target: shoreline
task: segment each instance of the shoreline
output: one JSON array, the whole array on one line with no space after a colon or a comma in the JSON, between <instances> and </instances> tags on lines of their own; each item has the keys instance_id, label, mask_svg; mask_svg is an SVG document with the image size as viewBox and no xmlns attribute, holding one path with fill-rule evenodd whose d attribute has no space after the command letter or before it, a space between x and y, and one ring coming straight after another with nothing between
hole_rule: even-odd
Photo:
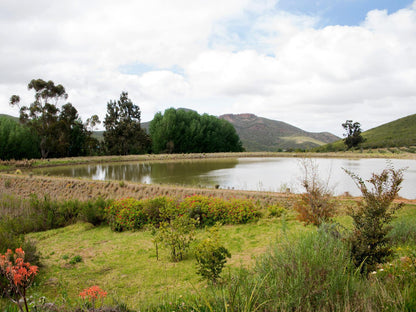
<instances>
[{"instance_id":1,"label":"shoreline","mask_svg":"<svg viewBox=\"0 0 416 312\"><path fill-rule=\"evenodd\" d=\"M327 153L305 152L251 152L229 153L205 153L183 154L153 154L137 155L115 156L99 156L77 157L61 158L41 159L0 161L0 172L10 173L18 169L30 172L31 169L50 167L74 165L79 165L95 163L129 162L138 161L142 162L153 161L169 161L192 160L211 159L234 158L266 157L278 158L282 157L299 158L307 158L311 157L318 158L339 158L362 159L376 158L387 159L416 159L416 154L406 152L396 153L389 153L350 151L348 152L331 152Z\"/></svg>"}]
</instances>

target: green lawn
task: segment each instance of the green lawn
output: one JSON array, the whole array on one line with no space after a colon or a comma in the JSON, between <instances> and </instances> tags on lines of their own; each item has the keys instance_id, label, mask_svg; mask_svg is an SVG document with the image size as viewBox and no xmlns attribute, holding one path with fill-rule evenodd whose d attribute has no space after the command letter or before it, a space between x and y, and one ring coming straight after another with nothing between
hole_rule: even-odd
<instances>
[{"instance_id":1,"label":"green lawn","mask_svg":"<svg viewBox=\"0 0 416 312\"><path fill-rule=\"evenodd\" d=\"M36 284L29 291L35 299L45 295L48 302L53 302L58 306L62 305L76 307L80 306L79 292L96 284L109 293L105 303L109 305L122 302L133 310L144 309L148 306L161 304L204 291L207 284L196 275L196 262L191 255L186 260L175 263L169 261L167 252L162 250L157 261L151 231L123 232L114 232L107 226L94 227L87 223L78 223L67 227L48 231L29 234L28 236L37 241L37 247L41 254L42 267ZM231 225L223 226L220 232L222 241L232 255L223 274L235 270L241 266L252 268L257 258L265 253L271 245L276 244L283 236L294 237L300 232L315 230L312 226L305 227L295 219L295 215L291 212L284 218L263 218L255 222L243 225ZM393 224L401 224L403 220L416 224L416 205L407 205L399 211ZM340 215L335 220L349 229L352 224L350 216ZM73 265L69 262L76 256L81 256L82 261ZM205 237L207 231L200 229L197 233L197 238ZM396 246L399 256L403 246ZM412 226L414 232L416 227Z\"/></svg>"},{"instance_id":2,"label":"green lawn","mask_svg":"<svg viewBox=\"0 0 416 312\"><path fill-rule=\"evenodd\" d=\"M162 250L157 261L155 250L150 231L126 232L120 233L114 232L107 226L94 227L87 223L79 223L64 228L37 233L30 234L30 237L36 240L38 249L41 253L41 262L45 265L41 270L39 285L35 290L53 301L62 302L67 298L74 300L83 289L94 285L98 285L109 293L108 303L112 304L112 298L128 304L129 308L136 309L144 305L158 303L192 293L197 289L206 285L196 274L195 261L191 255L186 260L174 263L169 261L166 251ZM278 219L262 219L257 222L245 225L225 226L221 227L221 239L232 255L228 262L227 268L232 269L242 265L250 266L258 255L263 254L271 243L275 241L282 233L282 223L291 231L302 231L306 228L297 221L293 220L285 221ZM75 264L69 264L70 260L77 255L82 257L82 262ZM197 234L199 238L204 237L206 230L199 230Z\"/></svg>"}]
</instances>

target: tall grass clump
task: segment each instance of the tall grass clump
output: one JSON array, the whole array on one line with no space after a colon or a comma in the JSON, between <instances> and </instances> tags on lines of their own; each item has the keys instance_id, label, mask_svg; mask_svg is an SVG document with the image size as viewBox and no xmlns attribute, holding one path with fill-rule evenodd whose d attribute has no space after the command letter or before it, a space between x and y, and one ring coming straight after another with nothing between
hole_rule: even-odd
<instances>
[{"instance_id":1,"label":"tall grass clump","mask_svg":"<svg viewBox=\"0 0 416 312\"><path fill-rule=\"evenodd\" d=\"M416 244L416 223L414 218L404 218L397 220L392 226L392 230L388 233L387 237L393 245L398 245L405 244L403 245L412 244Z\"/></svg>"},{"instance_id":2,"label":"tall grass clump","mask_svg":"<svg viewBox=\"0 0 416 312\"><path fill-rule=\"evenodd\" d=\"M261 297L260 302L265 302L265 311L342 311L354 306L353 311L362 306L360 290L361 286L360 276L355 273L355 267L351 261L349 250L345 243L323 230L301 233L298 238L294 237L285 237L257 262L256 268L257 278L261 283Z\"/></svg>"},{"instance_id":3,"label":"tall grass clump","mask_svg":"<svg viewBox=\"0 0 416 312\"><path fill-rule=\"evenodd\" d=\"M198 311L324 311L372 311L374 306L372 298L368 298L369 294L365 288L366 282L359 273L351 260L348 245L322 229L304 232L296 235L285 236L258 259L254 268L250 269L241 268L224 278L224 282L216 287L212 286L197 296L195 305L199 307Z\"/></svg>"}]
</instances>

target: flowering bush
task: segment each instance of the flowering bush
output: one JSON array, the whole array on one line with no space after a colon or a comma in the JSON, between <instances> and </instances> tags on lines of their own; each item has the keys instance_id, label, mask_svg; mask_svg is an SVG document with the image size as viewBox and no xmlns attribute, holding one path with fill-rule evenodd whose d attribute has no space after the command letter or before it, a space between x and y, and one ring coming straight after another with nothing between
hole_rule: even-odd
<instances>
[{"instance_id":1,"label":"flowering bush","mask_svg":"<svg viewBox=\"0 0 416 312\"><path fill-rule=\"evenodd\" d=\"M249 222L254 220L260 216L260 212L259 209L252 201L248 200L236 199L235 198L230 200L227 204L226 208L227 212L226 216L224 219L225 223L234 224L241 224Z\"/></svg>"},{"instance_id":2,"label":"flowering bush","mask_svg":"<svg viewBox=\"0 0 416 312\"><path fill-rule=\"evenodd\" d=\"M27 288L31 286L38 271L38 266L31 266L29 262L24 262L24 252L21 248L17 248L14 255L9 248L4 255L0 254L0 276L7 281L7 285L0 284L3 293L14 303L18 305L20 311L30 312L27 304L26 293ZM25 311L21 304L20 297L23 301ZM16 299L16 296L20 298Z\"/></svg>"},{"instance_id":3,"label":"flowering bush","mask_svg":"<svg viewBox=\"0 0 416 312\"><path fill-rule=\"evenodd\" d=\"M232 224L239 224L248 222L254 220L260 216L260 210L252 201L243 199L237 199L225 200L220 198L210 197L199 195L194 195L185 198L179 204L176 199L163 196L145 200L138 200L131 198L127 198L115 201L106 209L106 218L113 231L136 230L140 229L147 224L151 224L157 227L164 222L170 222L178 217L187 216L192 219L199 221L199 226L213 226L216 222Z\"/></svg>"},{"instance_id":4,"label":"flowering bush","mask_svg":"<svg viewBox=\"0 0 416 312\"><path fill-rule=\"evenodd\" d=\"M95 304L97 299L101 299L101 306L102 306L104 298L107 296L107 292L102 290L99 286L94 285L80 292L79 295L83 300L87 299L91 304L93 312L94 310L95 312Z\"/></svg>"},{"instance_id":5,"label":"flowering bush","mask_svg":"<svg viewBox=\"0 0 416 312\"><path fill-rule=\"evenodd\" d=\"M110 206L105 209L107 219L112 230L116 231L133 230L137 230L142 228L147 222L147 216L144 211L142 202L138 200L131 198L126 198L113 202Z\"/></svg>"}]
</instances>

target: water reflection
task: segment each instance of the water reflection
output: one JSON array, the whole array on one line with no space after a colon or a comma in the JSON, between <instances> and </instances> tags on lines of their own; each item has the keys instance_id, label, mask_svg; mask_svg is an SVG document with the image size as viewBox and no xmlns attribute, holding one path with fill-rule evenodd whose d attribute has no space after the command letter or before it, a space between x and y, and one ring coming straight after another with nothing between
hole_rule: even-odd
<instances>
[{"instance_id":1,"label":"water reflection","mask_svg":"<svg viewBox=\"0 0 416 312\"><path fill-rule=\"evenodd\" d=\"M299 182L302 175L300 160L296 158L240 158L238 159L218 159L160 162L140 162L101 164L51 168L39 170L44 174L88 178L98 180L124 180L143 183L155 183L210 187L218 185L222 188L230 188L243 190L266 191L284 191L289 188L293 192L303 192ZM317 164L321 179L327 180L336 195L348 192L353 195L361 194L351 178L345 173L344 168L357 174L365 180L370 178L373 172L380 173L387 165L387 161L383 159L343 159L317 158L312 160ZM416 199L416 160L401 160L396 159L388 161L397 169L406 167L402 189L399 194L403 197L411 199Z\"/></svg>"}]
</instances>

